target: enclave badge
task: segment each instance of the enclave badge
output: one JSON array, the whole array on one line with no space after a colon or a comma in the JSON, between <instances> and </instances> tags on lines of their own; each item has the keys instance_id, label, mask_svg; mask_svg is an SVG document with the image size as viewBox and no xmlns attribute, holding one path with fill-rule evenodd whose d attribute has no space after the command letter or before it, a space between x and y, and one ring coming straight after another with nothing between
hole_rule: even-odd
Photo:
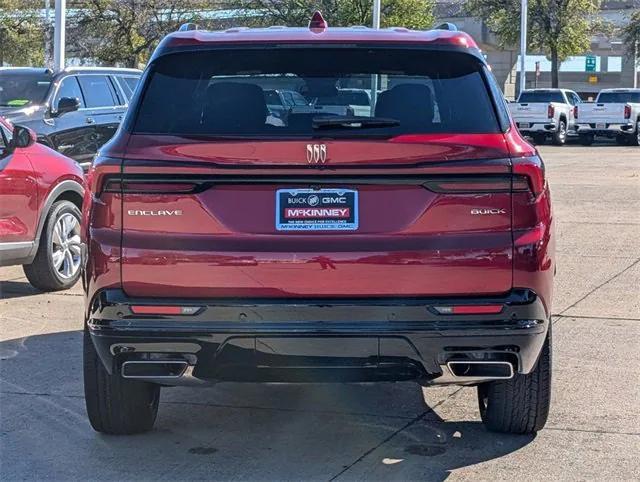
<instances>
[{"instance_id":1,"label":"enclave badge","mask_svg":"<svg viewBox=\"0 0 640 482\"><path fill-rule=\"evenodd\" d=\"M180 216L183 214L182 210L128 210L127 214L130 216Z\"/></svg>"},{"instance_id":2,"label":"enclave badge","mask_svg":"<svg viewBox=\"0 0 640 482\"><path fill-rule=\"evenodd\" d=\"M306 155L308 163L311 164L325 163L327 158L327 146L324 144L307 144L306 149Z\"/></svg>"}]
</instances>

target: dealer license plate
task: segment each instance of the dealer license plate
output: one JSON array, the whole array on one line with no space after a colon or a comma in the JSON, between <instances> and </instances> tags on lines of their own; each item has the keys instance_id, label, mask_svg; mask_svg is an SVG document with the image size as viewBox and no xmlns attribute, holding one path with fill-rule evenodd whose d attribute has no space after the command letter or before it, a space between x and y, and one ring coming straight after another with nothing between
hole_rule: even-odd
<instances>
[{"instance_id":1,"label":"dealer license plate","mask_svg":"<svg viewBox=\"0 0 640 482\"><path fill-rule=\"evenodd\" d=\"M276 230L281 231L307 231L358 230L358 191L346 189L281 189L276 191Z\"/></svg>"}]
</instances>

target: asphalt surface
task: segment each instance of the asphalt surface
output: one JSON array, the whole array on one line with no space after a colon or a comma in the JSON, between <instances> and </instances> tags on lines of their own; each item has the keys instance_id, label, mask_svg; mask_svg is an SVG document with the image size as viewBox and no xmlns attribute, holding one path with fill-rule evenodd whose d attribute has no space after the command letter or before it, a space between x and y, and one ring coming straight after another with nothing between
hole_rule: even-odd
<instances>
[{"instance_id":1,"label":"asphalt surface","mask_svg":"<svg viewBox=\"0 0 640 482\"><path fill-rule=\"evenodd\" d=\"M131 479L178 480L206 479L229 480L339 480L546 479L580 479L639 480L640 474L640 148L609 146L566 146L561 148L541 147L552 188L558 232L558 268L554 306L553 402L548 426L536 436L491 435L479 421L474 389L450 387L422 390L415 384L291 385L221 384L207 389L179 388L164 389L155 430L147 434L127 437L102 436L92 431L85 414L81 373L82 300L80 286L64 293L40 294L27 283L20 267L0 268L0 478L4 480L32 479L99 480Z\"/></svg>"}]
</instances>

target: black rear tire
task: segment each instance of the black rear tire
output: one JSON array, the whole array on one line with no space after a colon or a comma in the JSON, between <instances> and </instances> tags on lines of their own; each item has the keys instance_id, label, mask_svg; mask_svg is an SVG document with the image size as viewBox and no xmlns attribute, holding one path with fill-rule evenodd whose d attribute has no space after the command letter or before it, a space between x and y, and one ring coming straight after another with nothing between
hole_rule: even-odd
<instances>
[{"instance_id":1,"label":"black rear tire","mask_svg":"<svg viewBox=\"0 0 640 482\"><path fill-rule=\"evenodd\" d=\"M640 146L640 120L639 120L636 125L636 133L630 137L630 145Z\"/></svg>"},{"instance_id":2,"label":"black rear tire","mask_svg":"<svg viewBox=\"0 0 640 482\"><path fill-rule=\"evenodd\" d=\"M594 140L594 135L585 134L579 136L580 143L585 146L589 146L593 144Z\"/></svg>"},{"instance_id":3,"label":"black rear tire","mask_svg":"<svg viewBox=\"0 0 640 482\"><path fill-rule=\"evenodd\" d=\"M554 145L558 146L562 146L566 143L567 131L566 121L560 119L557 131L553 135L553 141Z\"/></svg>"},{"instance_id":4,"label":"black rear tire","mask_svg":"<svg viewBox=\"0 0 640 482\"><path fill-rule=\"evenodd\" d=\"M70 261L72 263L78 262L72 271L66 277L55 267L53 255L53 240L56 224L63 216L76 218L76 231L79 231L81 216L80 210L72 202L63 200L55 203L51 207L41 234L36 255L31 264L23 265L24 272L31 285L42 291L55 291L69 289L77 282L80 275L79 256L80 258L80 240L79 233L69 238L74 238L73 243L74 255L79 259Z\"/></svg>"},{"instance_id":5,"label":"black rear tire","mask_svg":"<svg viewBox=\"0 0 640 482\"><path fill-rule=\"evenodd\" d=\"M83 355L84 385L86 408L91 425L96 431L108 434L120 435L140 433L151 430L156 419L160 395L160 386L150 383L122 378L119 373L115 372L111 375L106 370L96 351L87 329L85 328L83 344Z\"/></svg>"},{"instance_id":6,"label":"black rear tire","mask_svg":"<svg viewBox=\"0 0 640 482\"><path fill-rule=\"evenodd\" d=\"M631 138L627 136L623 135L617 135L616 138L616 143L621 146L625 146L630 145L630 142Z\"/></svg>"},{"instance_id":7,"label":"black rear tire","mask_svg":"<svg viewBox=\"0 0 640 482\"><path fill-rule=\"evenodd\" d=\"M544 145L546 140L546 135L544 134L534 134L532 137L533 141L535 145Z\"/></svg>"},{"instance_id":8,"label":"black rear tire","mask_svg":"<svg viewBox=\"0 0 640 482\"><path fill-rule=\"evenodd\" d=\"M495 432L519 434L532 434L542 429L546 423L549 411L551 391L551 332L549 332L535 368L531 373L525 375L519 374L508 380L501 380L485 383L478 386L478 398L481 417L483 422L488 430Z\"/></svg>"}]
</instances>

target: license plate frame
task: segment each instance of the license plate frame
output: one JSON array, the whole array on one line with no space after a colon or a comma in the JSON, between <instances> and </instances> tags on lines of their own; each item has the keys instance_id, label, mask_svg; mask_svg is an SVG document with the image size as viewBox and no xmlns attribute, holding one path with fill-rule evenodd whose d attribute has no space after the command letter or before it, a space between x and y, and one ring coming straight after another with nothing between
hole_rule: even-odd
<instances>
[{"instance_id":1,"label":"license plate frame","mask_svg":"<svg viewBox=\"0 0 640 482\"><path fill-rule=\"evenodd\" d=\"M595 126L597 130L606 130L608 124L600 122L602 123L596 123L596 126Z\"/></svg>"},{"instance_id":2,"label":"license plate frame","mask_svg":"<svg viewBox=\"0 0 640 482\"><path fill-rule=\"evenodd\" d=\"M519 128L523 129L527 129L531 127L531 123L523 122L519 124Z\"/></svg>"},{"instance_id":3,"label":"license plate frame","mask_svg":"<svg viewBox=\"0 0 640 482\"><path fill-rule=\"evenodd\" d=\"M356 231L359 226L358 190L338 188L312 189L297 188L293 189L286 188L276 190L275 215L275 227L277 231Z\"/></svg>"}]
</instances>

